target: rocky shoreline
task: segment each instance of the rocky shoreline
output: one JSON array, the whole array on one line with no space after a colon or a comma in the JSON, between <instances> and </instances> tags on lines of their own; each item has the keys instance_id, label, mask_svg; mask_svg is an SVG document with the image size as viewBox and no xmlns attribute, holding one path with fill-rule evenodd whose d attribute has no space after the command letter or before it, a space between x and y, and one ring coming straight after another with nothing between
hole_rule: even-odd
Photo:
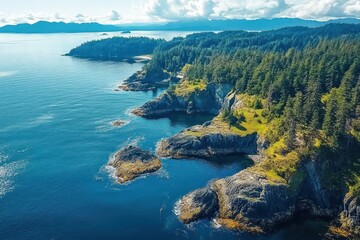
<instances>
[{"instance_id":1,"label":"rocky shoreline","mask_svg":"<svg viewBox=\"0 0 360 240\"><path fill-rule=\"evenodd\" d=\"M160 157L183 158L196 158L209 159L230 154L236 154L255 155L257 160L255 165L232 176L211 182L208 186L194 191L184 196L177 204L179 220L187 224L202 219L213 219L219 224L229 229L259 233L270 231L289 221L299 214L306 217L317 217L329 219L337 219L341 214L341 221L337 223L342 225L342 229L349 229L357 234L359 230L360 208L357 200L349 197L344 203L344 208L341 207L341 196L345 190L333 192L322 185L322 171L331 166L319 166L315 159L313 164L301 159L297 165L297 172L302 176L294 176L288 181L281 179L272 179L271 173L265 173L266 169L262 163L267 161L263 153L269 147L256 133L244 134L235 133L230 129L220 127L216 117L212 122L208 122L202 125L190 127L171 137L160 141L156 152ZM179 97L165 93L158 98L147 103L141 107L138 115L146 117L163 115L175 111L183 111L191 113L188 109L188 102ZM242 100L236 97L235 93L230 93L219 101L222 109L230 109L243 106ZM173 102L176 108L170 107Z\"/></svg>"},{"instance_id":2,"label":"rocky shoreline","mask_svg":"<svg viewBox=\"0 0 360 240\"><path fill-rule=\"evenodd\" d=\"M251 134L246 136L242 136L237 134L208 133L201 135L195 134L205 128L208 123L202 126L196 126L189 128L170 138L162 140L157 149L157 154L162 157L181 158L199 158L206 159L215 158L220 156L238 154L253 155L257 154L257 134Z\"/></svg>"},{"instance_id":3,"label":"rocky shoreline","mask_svg":"<svg viewBox=\"0 0 360 240\"><path fill-rule=\"evenodd\" d=\"M133 110L133 114L147 118L153 118L160 117L173 112L185 112L189 114L194 113L207 113L217 115L223 106L223 102L225 97L232 88L230 85L224 84L219 85L215 84L209 84L204 90L200 91L196 91L192 92L187 95L177 95L173 92L167 91L165 92L155 99L146 103L142 107Z\"/></svg>"},{"instance_id":4,"label":"rocky shoreline","mask_svg":"<svg viewBox=\"0 0 360 240\"><path fill-rule=\"evenodd\" d=\"M167 73L163 72L161 73L157 73L150 76L149 77L150 74L143 70L140 70L125 80L122 84L118 86L118 89L120 89L124 91L153 91L157 89L158 88L164 88L169 86L171 82L175 82L178 81L176 78L172 77Z\"/></svg>"},{"instance_id":5,"label":"rocky shoreline","mask_svg":"<svg viewBox=\"0 0 360 240\"><path fill-rule=\"evenodd\" d=\"M161 160L149 151L145 151L135 146L130 145L123 148L114 155L114 159L108 165L116 169L116 175L118 183L125 183L134 179L144 174L152 173L160 169L162 165Z\"/></svg>"},{"instance_id":6,"label":"rocky shoreline","mask_svg":"<svg viewBox=\"0 0 360 240\"><path fill-rule=\"evenodd\" d=\"M255 160L255 165L239 172L235 175L213 181L203 188L191 192L182 197L177 204L177 212L179 220L186 224L202 219L213 219L219 224L229 229L259 233L268 232L289 221L299 214L308 217L318 217L335 220L335 224L356 234L360 234L360 204L356 197L349 195L345 196L347 190L345 186L341 189L333 190L324 185L324 173L339 166L333 166L327 161L319 161L315 159L300 159L291 166L293 172L280 177L267 167L273 163L264 154L269 147L266 141L258 134L256 130L237 132L221 120L220 114L210 122L188 128L169 138L161 140L158 144L156 152L159 157L212 159L234 154L252 155ZM185 112L189 114L197 112L210 113L216 115L225 110L230 111L244 108L246 99L239 97L235 92L231 92L231 86L227 85L208 84L204 89L196 90L186 94L179 94L170 89L166 91L157 98L148 102L132 112L137 115L146 118L153 118L162 117L174 112ZM159 86L169 86L168 82L158 81L152 82L146 81L143 73L139 72L130 77L123 90L137 91L152 90ZM260 118L256 121L261 122ZM258 115L256 111L254 115Z\"/></svg>"}]
</instances>

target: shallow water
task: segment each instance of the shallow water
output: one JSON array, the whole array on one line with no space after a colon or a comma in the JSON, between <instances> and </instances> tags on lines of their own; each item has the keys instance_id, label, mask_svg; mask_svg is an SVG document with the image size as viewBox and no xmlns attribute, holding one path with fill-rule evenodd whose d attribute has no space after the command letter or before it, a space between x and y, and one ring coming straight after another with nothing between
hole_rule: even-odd
<instances>
[{"instance_id":1,"label":"shallow water","mask_svg":"<svg viewBox=\"0 0 360 240\"><path fill-rule=\"evenodd\" d=\"M209 116L193 116L175 115L170 118L147 120L130 114L131 109L141 105L160 93L118 92L113 91L117 84L141 68L142 64L91 61L60 56L83 42L104 37L97 33L83 33L81 34L66 34L26 35L0 34L0 216L0 239L207 239L289 239L289 235L294 239L321 239L320 233L326 231L326 225L320 222L301 222L295 223L272 235L264 236L255 236L234 233L211 227L211 222L205 221L189 226L180 223L173 212L176 201L186 193L207 184L210 180L232 175L248 165L248 161L240 157L226 164L214 164L201 160L181 160L163 159L163 169L157 173L145 177L126 185L117 185L106 170L105 166L112 154L121 147L131 142L135 142L144 149L155 150L156 143L162 138L170 136L193 124L200 124L208 120ZM132 35L160 36L167 39L187 33L159 32L136 32ZM128 124L117 128L110 125L113 120L126 120ZM119 32L110 35L121 35Z\"/></svg>"}]
</instances>

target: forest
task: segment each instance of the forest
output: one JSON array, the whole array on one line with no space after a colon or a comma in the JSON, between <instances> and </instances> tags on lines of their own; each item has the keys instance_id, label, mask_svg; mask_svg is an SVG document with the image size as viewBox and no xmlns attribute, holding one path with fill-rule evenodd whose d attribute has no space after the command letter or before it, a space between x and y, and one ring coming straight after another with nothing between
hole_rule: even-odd
<instances>
[{"instance_id":1,"label":"forest","mask_svg":"<svg viewBox=\"0 0 360 240\"><path fill-rule=\"evenodd\" d=\"M300 158L312 159L321 154L329 159L352 154L351 159L358 159L360 135L360 25L350 24L329 24L319 28L293 27L261 32L229 31L217 33L212 32L191 34L184 38L179 37L169 41L144 38L113 38L89 42L71 51L69 55L92 58L112 60L143 54L152 54L152 60L144 66L144 73L148 77L161 75L165 72L175 76L179 73L184 75L185 86L202 86L201 91L208 83L231 84L236 92L255 99L253 109L261 109L261 124L267 130L265 136L271 146L281 142L286 146L281 150L283 155L296 151ZM249 116L248 112L222 111L222 119L230 125L239 126L246 120L244 116ZM356 176L348 176L355 192L360 192L360 182ZM176 90L176 86L170 86L169 91ZM355 161L350 161L351 169Z\"/></svg>"},{"instance_id":2,"label":"forest","mask_svg":"<svg viewBox=\"0 0 360 240\"><path fill-rule=\"evenodd\" d=\"M285 128L281 128L279 135L286 132L289 138L288 143L294 142L295 134L295 129L301 126L309 128L313 132L321 130L331 148L337 150L347 148L350 141L360 140L360 57L360 25L332 24L317 28L296 27L258 33L244 32L201 33L191 35L183 39L178 37L172 41L160 45L153 54L153 61L145 68L149 71L160 71L179 72L184 69L187 80L197 82L201 81L233 84L235 89L240 93L246 93L250 95L256 95L266 100L266 110L264 114L269 120L283 117L285 122Z\"/></svg>"},{"instance_id":3,"label":"forest","mask_svg":"<svg viewBox=\"0 0 360 240\"><path fill-rule=\"evenodd\" d=\"M161 72L182 73L187 84L198 86L210 83L230 83L238 94L255 99L251 111L244 110L236 111L222 111L222 120L233 126L240 126L246 122L261 126L265 130L264 134L272 149L281 145L279 152L281 156L290 156L295 153L301 159L324 159L323 164L337 167L337 172L329 174L327 178L330 186L339 187L339 181L350 186L350 190L360 196L360 184L358 172L360 133L360 25L338 24L332 24L317 28L296 27L264 32L247 32L241 31L214 33L199 33L160 44L154 51L153 60L144 68L147 73ZM267 167L271 170L280 162L269 154L272 164ZM279 173L286 169L286 164L290 164L290 160L277 167ZM250 114L261 108L261 118ZM171 86L170 90L176 90L176 86ZM254 129L261 127L249 126Z\"/></svg>"},{"instance_id":4,"label":"forest","mask_svg":"<svg viewBox=\"0 0 360 240\"><path fill-rule=\"evenodd\" d=\"M66 55L75 57L91 59L100 60L120 60L131 59L135 56L144 55L153 53L154 49L161 43L166 41L159 39L161 40L152 39L144 37L132 37L128 38L120 37L113 37L100 40L91 41L84 43L77 47L73 49Z\"/></svg>"}]
</instances>

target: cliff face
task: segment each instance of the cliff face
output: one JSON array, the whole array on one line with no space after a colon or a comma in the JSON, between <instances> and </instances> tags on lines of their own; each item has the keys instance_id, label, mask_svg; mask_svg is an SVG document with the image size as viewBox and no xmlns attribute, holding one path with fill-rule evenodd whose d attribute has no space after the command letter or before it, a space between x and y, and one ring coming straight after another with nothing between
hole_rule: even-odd
<instances>
[{"instance_id":1,"label":"cliff face","mask_svg":"<svg viewBox=\"0 0 360 240\"><path fill-rule=\"evenodd\" d=\"M204 90L200 91L195 91L187 95L177 95L174 93L168 91L161 95L157 98L151 101L146 103L141 107L133 111L134 114L148 118L159 117L172 112L185 112L189 114L191 113L198 112L210 113L215 115L219 113L220 109L222 108L223 102L225 97L232 88L230 85L224 84L219 85L217 84L208 84Z\"/></svg>"},{"instance_id":2,"label":"cliff face","mask_svg":"<svg viewBox=\"0 0 360 240\"><path fill-rule=\"evenodd\" d=\"M171 82L175 82L179 80L178 79L170 77L170 75L169 74L164 72L160 73L156 73L150 74L143 70L135 73L127 79L125 80L123 84L119 86L119 89L121 89L125 91L151 91L161 87L168 87Z\"/></svg>"},{"instance_id":3,"label":"cliff face","mask_svg":"<svg viewBox=\"0 0 360 240\"><path fill-rule=\"evenodd\" d=\"M205 158L205 159L222 155L239 154L243 154L252 155L257 153L257 134L252 134L245 136L234 134L211 133L207 133L197 136L190 133L196 129L203 128L205 126L195 126L189 129L186 129L182 132L168 139L162 140L159 145L157 151L158 155L163 157L182 158L190 157L191 158Z\"/></svg>"},{"instance_id":4,"label":"cliff face","mask_svg":"<svg viewBox=\"0 0 360 240\"><path fill-rule=\"evenodd\" d=\"M278 224L291 218L295 211L295 199L293 195L289 194L289 188L286 184L269 181L266 177L248 170L244 170L232 176L218 180L212 183L204 189L197 190L187 195L180 200L179 217L183 222L188 223L198 219L202 216L204 218L214 217L221 223L228 227L237 226L243 230L257 231L268 230ZM213 203L209 209L209 202ZM208 193L207 195L201 194L204 192Z\"/></svg>"},{"instance_id":5,"label":"cliff face","mask_svg":"<svg viewBox=\"0 0 360 240\"><path fill-rule=\"evenodd\" d=\"M344 202L344 207L343 205L344 210L341 215L341 219L342 227L343 227L358 235L360 235L360 200L356 197L351 194L349 194L345 197Z\"/></svg>"}]
</instances>

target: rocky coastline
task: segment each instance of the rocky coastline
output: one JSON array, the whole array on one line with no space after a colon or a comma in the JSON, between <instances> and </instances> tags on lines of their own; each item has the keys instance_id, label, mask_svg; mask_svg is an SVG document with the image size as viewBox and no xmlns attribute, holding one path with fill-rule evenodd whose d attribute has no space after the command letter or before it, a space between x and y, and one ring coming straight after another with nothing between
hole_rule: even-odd
<instances>
[{"instance_id":1,"label":"rocky coastline","mask_svg":"<svg viewBox=\"0 0 360 240\"><path fill-rule=\"evenodd\" d=\"M153 91L159 88L164 88L169 86L171 82L177 82L178 78L172 77L168 73L164 72L154 74L150 74L143 70L140 70L125 80L122 84L118 86L118 88L124 91Z\"/></svg>"},{"instance_id":2,"label":"rocky coastline","mask_svg":"<svg viewBox=\"0 0 360 240\"><path fill-rule=\"evenodd\" d=\"M133 114L147 118L153 118L160 117L173 112L185 112L189 114L194 113L207 113L217 115L220 111L223 105L224 98L232 88L229 84L208 84L204 90L200 91L194 91L188 94L181 95L177 95L174 91L167 91L165 92L155 99L146 103L142 107L133 110Z\"/></svg>"},{"instance_id":3,"label":"rocky coastline","mask_svg":"<svg viewBox=\"0 0 360 240\"><path fill-rule=\"evenodd\" d=\"M299 215L306 217L317 217L336 220L337 225L341 225L341 229L346 229L357 234L359 233L359 219L360 209L357 199L352 197L343 198L346 192L346 188L339 190L332 190L324 186L324 172L335 166L323 164L318 160L301 159L296 163L294 176L281 178L272 176L272 171L268 172L267 165L271 163L263 153L267 151L268 145L257 132L242 134L220 125L219 115L213 121L188 128L169 138L161 140L158 145L156 153L161 157L210 159L230 154L241 154L255 156L255 165L229 177L210 182L206 187L193 191L181 198L177 204L177 213L180 221L187 224L202 219L213 219L219 224L229 229L259 233L271 231ZM244 99L239 98L231 89L222 89L221 93L228 92L224 95L216 95L219 86L209 86L205 91L190 94L187 98L166 92L159 97L147 103L135 111L135 114L148 118L162 116L172 112L181 111L189 113L196 112L211 112L215 114L225 109L229 110L244 107ZM195 107L189 109L189 103L195 101L204 101ZM213 103L209 104L208 98L216 99L217 105Z\"/></svg>"},{"instance_id":4,"label":"rocky coastline","mask_svg":"<svg viewBox=\"0 0 360 240\"><path fill-rule=\"evenodd\" d=\"M116 175L118 183L125 183L134 179L144 174L152 173L160 169L162 165L161 160L149 151L145 151L135 146L130 145L123 148L115 154L111 162L110 161L108 165L116 169Z\"/></svg>"},{"instance_id":5,"label":"rocky coastline","mask_svg":"<svg viewBox=\"0 0 360 240\"><path fill-rule=\"evenodd\" d=\"M172 137L161 141L157 149L157 154L162 157L181 158L197 158L208 159L220 157L220 156L238 154L253 155L257 154L257 134L251 134L246 136L242 136L237 134L224 134L220 132L216 133L196 134L200 131L204 130L209 123L205 123L205 125L188 128Z\"/></svg>"}]
</instances>

